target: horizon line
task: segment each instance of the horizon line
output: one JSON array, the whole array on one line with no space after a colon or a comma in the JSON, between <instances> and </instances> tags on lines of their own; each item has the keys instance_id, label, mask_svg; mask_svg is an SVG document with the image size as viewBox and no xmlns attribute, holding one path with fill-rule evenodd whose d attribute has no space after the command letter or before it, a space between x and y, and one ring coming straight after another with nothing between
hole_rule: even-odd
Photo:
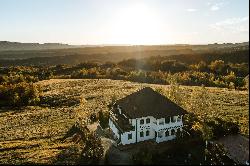
<instances>
[{"instance_id":1,"label":"horizon line","mask_svg":"<svg viewBox=\"0 0 250 166\"><path fill-rule=\"evenodd\" d=\"M127 43L121 44L107 44L109 43L103 44L78 44L58 42L26 42L14 41L2 40L1 42L17 43L24 44L41 44L39 45L48 44L57 44L73 46L156 46L173 45L202 45L219 44L232 44L245 43L249 43L249 41L233 42L222 42L204 43L171 43L153 44L125 44Z\"/></svg>"}]
</instances>

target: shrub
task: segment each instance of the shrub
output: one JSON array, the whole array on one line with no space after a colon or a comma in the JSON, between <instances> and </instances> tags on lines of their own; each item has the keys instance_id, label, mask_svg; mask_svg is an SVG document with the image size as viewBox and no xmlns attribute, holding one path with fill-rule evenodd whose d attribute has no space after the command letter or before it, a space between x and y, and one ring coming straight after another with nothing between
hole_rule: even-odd
<instances>
[{"instance_id":1,"label":"shrub","mask_svg":"<svg viewBox=\"0 0 250 166\"><path fill-rule=\"evenodd\" d=\"M39 93L39 89L32 83L28 83L22 82L22 83L6 85L0 85L0 106L17 106L17 107L21 106L30 105L34 105L38 104L40 100Z\"/></svg>"},{"instance_id":2,"label":"shrub","mask_svg":"<svg viewBox=\"0 0 250 166\"><path fill-rule=\"evenodd\" d=\"M208 121L206 124L210 126L212 128L212 132L213 132L215 138L218 138L226 135L237 134L239 132L239 128L238 124L228 121L225 121L221 119L217 118L216 119Z\"/></svg>"}]
</instances>

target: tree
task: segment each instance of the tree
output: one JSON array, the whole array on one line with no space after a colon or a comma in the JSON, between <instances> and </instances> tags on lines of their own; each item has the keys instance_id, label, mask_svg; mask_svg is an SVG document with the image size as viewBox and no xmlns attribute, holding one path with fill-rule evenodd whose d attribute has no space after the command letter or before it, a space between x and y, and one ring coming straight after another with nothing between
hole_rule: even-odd
<instances>
[{"instance_id":1,"label":"tree","mask_svg":"<svg viewBox=\"0 0 250 166\"><path fill-rule=\"evenodd\" d=\"M102 158L104 153L104 149L101 142L101 139L97 137L97 135L92 132L88 132L83 139L84 145L82 150L80 163L86 164L84 163L87 162L87 164L98 164L98 163Z\"/></svg>"},{"instance_id":2,"label":"tree","mask_svg":"<svg viewBox=\"0 0 250 166\"><path fill-rule=\"evenodd\" d=\"M212 61L209 66L211 70L217 73L218 74L222 74L223 73L225 68L225 64L223 60L214 60L216 61Z\"/></svg>"},{"instance_id":3,"label":"tree","mask_svg":"<svg viewBox=\"0 0 250 166\"><path fill-rule=\"evenodd\" d=\"M173 78L170 78L170 87L169 91L168 96L170 99L171 100L177 104L180 105L182 105L182 99L181 95L182 95L179 84L178 85L177 80L175 77L171 77Z\"/></svg>"}]
</instances>

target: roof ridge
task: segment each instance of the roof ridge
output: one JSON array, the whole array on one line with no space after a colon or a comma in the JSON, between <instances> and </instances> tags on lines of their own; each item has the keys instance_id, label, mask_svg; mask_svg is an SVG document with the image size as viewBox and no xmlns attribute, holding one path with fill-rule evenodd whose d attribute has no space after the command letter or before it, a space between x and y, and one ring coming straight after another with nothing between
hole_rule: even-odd
<instances>
[{"instance_id":1,"label":"roof ridge","mask_svg":"<svg viewBox=\"0 0 250 166\"><path fill-rule=\"evenodd\" d=\"M167 116L171 116L188 113L184 110L184 109L171 100L166 96L156 91L151 87L147 86L147 87L140 88L138 89L134 92L121 99L117 100L117 104L121 106L122 110L123 108L125 113L131 117L154 116L158 118ZM139 108L135 109L134 108L135 106Z\"/></svg>"}]
</instances>

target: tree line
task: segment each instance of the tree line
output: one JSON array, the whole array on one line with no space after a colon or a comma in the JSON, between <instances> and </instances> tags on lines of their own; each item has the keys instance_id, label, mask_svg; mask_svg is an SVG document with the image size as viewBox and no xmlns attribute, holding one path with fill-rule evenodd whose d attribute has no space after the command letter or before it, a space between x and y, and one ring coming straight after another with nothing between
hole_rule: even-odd
<instances>
[{"instance_id":1,"label":"tree line","mask_svg":"<svg viewBox=\"0 0 250 166\"><path fill-rule=\"evenodd\" d=\"M47 66L24 66L0 67L0 106L16 106L36 104L39 103L39 88L34 83L38 81L52 78L85 79L104 79L125 80L144 83L148 83L169 85L174 78L179 85L199 86L203 85L213 87L218 87L234 89L246 89L248 81L245 80L249 70L248 63L227 63L222 60L216 60L209 63L202 61L190 64L181 62L176 60L170 60L166 57L156 56L140 59L130 59L121 61L117 63L109 62L104 63L94 62L85 62L74 65L64 65L66 64Z\"/></svg>"}]
</instances>

